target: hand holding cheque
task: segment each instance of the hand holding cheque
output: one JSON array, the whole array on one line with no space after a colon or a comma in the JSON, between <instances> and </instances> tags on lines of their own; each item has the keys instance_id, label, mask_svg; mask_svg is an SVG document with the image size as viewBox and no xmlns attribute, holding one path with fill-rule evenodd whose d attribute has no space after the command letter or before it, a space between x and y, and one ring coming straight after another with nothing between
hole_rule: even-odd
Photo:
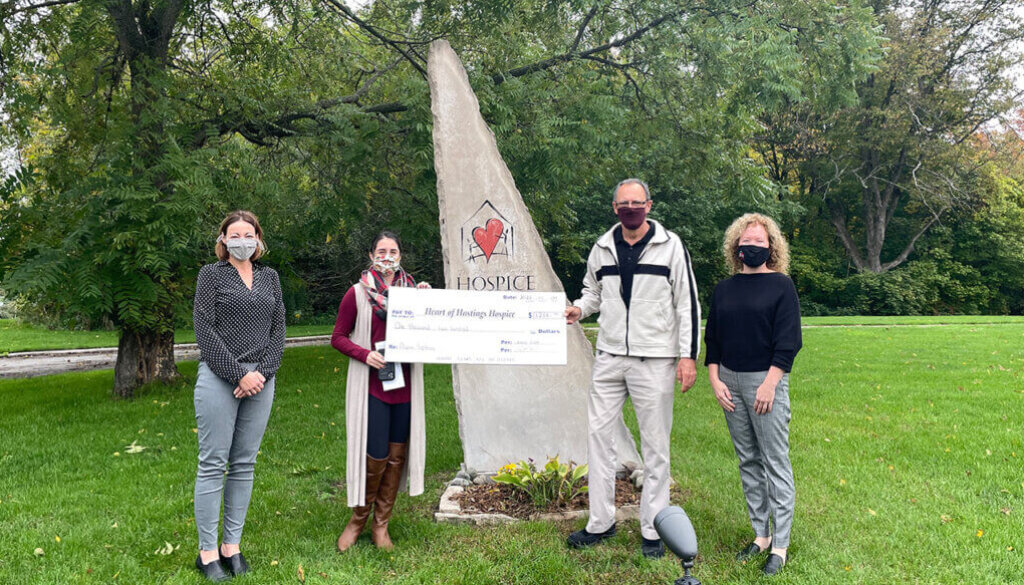
<instances>
[{"instance_id":1,"label":"hand holding cheque","mask_svg":"<svg viewBox=\"0 0 1024 585\"><path fill-rule=\"evenodd\" d=\"M396 289L391 290L388 307L386 356L388 360L403 362L481 364L490 365L563 365L567 363L567 329L564 317L565 297L564 293L502 291L494 292L433 289L429 290Z\"/></svg>"}]
</instances>

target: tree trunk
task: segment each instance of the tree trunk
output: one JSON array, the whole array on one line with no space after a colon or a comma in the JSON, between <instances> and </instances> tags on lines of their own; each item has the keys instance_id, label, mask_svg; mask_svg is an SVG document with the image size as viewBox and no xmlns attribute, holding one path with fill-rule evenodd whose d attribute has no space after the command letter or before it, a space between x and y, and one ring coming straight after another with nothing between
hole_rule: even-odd
<instances>
[{"instance_id":1,"label":"tree trunk","mask_svg":"<svg viewBox=\"0 0 1024 585\"><path fill-rule=\"evenodd\" d=\"M117 397L130 399L134 397L135 390L142 385L156 381L170 383L178 381L181 377L176 367L173 349L173 331L160 332L152 331L140 332L121 330L116 363L113 393Z\"/></svg>"},{"instance_id":2,"label":"tree trunk","mask_svg":"<svg viewBox=\"0 0 1024 585\"><path fill-rule=\"evenodd\" d=\"M135 127L134 148L136 184L150 183L169 201L175 192L162 173L148 174L162 159L166 142L163 116L157 108L162 97L158 84L169 65L169 49L173 31L184 6L184 0L159 0L152 4L148 1L119 0L105 4L119 45L130 70L131 112ZM151 310L161 312L160 327L140 331L122 326L115 369L114 396L131 399L137 387L155 381L170 383L182 378L175 365L173 349L172 309L157 306Z\"/></svg>"}]
</instances>

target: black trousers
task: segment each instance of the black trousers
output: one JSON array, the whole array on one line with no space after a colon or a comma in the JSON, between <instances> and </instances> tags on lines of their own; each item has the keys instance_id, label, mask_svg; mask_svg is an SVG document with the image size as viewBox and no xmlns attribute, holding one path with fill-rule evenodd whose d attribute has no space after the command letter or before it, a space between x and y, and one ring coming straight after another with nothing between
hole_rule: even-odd
<instances>
[{"instance_id":1,"label":"black trousers","mask_svg":"<svg viewBox=\"0 0 1024 585\"><path fill-rule=\"evenodd\" d=\"M388 443L408 443L410 428L410 403L398 404L388 404L370 394L368 404L367 437L367 454L375 459L383 459L387 457L388 451Z\"/></svg>"}]
</instances>

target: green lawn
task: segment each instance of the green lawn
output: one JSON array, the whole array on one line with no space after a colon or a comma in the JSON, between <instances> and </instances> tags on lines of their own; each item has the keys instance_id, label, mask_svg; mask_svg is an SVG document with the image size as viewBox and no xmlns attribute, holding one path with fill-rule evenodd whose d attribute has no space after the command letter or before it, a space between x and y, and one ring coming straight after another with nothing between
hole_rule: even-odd
<instances>
[{"instance_id":1,"label":"green lawn","mask_svg":"<svg viewBox=\"0 0 1024 585\"><path fill-rule=\"evenodd\" d=\"M791 440L798 495L790 563L775 583L813 583L1020 584L1024 570L1024 325L1005 324L932 328L809 328L791 383L793 414ZM280 374L276 404L257 467L255 495L242 545L255 571L240 583L297 583L300 565L308 583L363 583L668 584L681 573L676 560L647 561L640 556L638 524L627 522L613 540L587 552L566 549L564 537L583 523L474 527L435 524L431 517L445 482L453 476L462 457L448 367L427 368L428 427L427 494L418 498L400 497L392 525L396 549L392 553L377 552L365 538L344 556L334 552L334 541L349 515L334 486L344 468L343 359L327 346L288 349ZM0 381L0 583L202 583L192 566L197 545L191 501L197 450L191 387L149 389L131 403L110 399L111 371ZM751 537L732 449L723 418L703 378L689 394L676 398L671 469L680 489L673 502L684 506L696 525L701 553L695 575L708 585L761 581L757 564L739 565L731 558ZM195 362L180 366L190 382L195 375ZM125 450L133 441L147 449L134 455Z\"/></svg>"},{"instance_id":2,"label":"green lawn","mask_svg":"<svg viewBox=\"0 0 1024 585\"><path fill-rule=\"evenodd\" d=\"M7 352L58 349L72 349L106 347L116 347L118 340L117 331L81 331L51 330L18 322L12 319L0 319L0 354ZM876 316L828 317L803 317L803 324L815 326L890 325L982 324L1000 324L1011 323L1024 324L1024 316L984 315L953 315L949 316ZM290 325L287 329L288 337L331 334L333 325ZM194 331L190 329L180 329L175 332L175 343L195 343ZM596 322L585 323L588 328L596 327Z\"/></svg>"},{"instance_id":3,"label":"green lawn","mask_svg":"<svg viewBox=\"0 0 1024 585\"><path fill-rule=\"evenodd\" d=\"M908 325L969 324L1004 324L1009 323L1024 324L1024 316L1010 315L946 315L944 316L840 316L802 317L802 324L819 326L830 325L856 326L861 325Z\"/></svg>"},{"instance_id":4,"label":"green lawn","mask_svg":"<svg viewBox=\"0 0 1024 585\"><path fill-rule=\"evenodd\" d=\"M0 319L0 353L24 351L58 349L73 349L107 347L116 347L118 343L118 331L52 330L41 327L25 324L12 319ZM292 325L287 328L287 337L330 334L333 329L333 325ZM175 331L175 343L195 343L194 329L180 329Z\"/></svg>"}]
</instances>

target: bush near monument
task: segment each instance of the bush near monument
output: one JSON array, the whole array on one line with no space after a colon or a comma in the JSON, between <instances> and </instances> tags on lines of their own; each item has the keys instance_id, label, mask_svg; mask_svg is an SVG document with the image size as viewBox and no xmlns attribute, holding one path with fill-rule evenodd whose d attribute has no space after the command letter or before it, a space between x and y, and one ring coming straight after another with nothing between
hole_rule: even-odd
<instances>
[{"instance_id":1,"label":"bush near monument","mask_svg":"<svg viewBox=\"0 0 1024 585\"><path fill-rule=\"evenodd\" d=\"M576 465L572 462L566 463L560 462L557 456L550 458L539 470L532 459L509 464L501 468L493 477L494 482L511 486L529 497L536 508L543 508L567 504L588 491L585 480L588 472L588 465Z\"/></svg>"}]
</instances>

